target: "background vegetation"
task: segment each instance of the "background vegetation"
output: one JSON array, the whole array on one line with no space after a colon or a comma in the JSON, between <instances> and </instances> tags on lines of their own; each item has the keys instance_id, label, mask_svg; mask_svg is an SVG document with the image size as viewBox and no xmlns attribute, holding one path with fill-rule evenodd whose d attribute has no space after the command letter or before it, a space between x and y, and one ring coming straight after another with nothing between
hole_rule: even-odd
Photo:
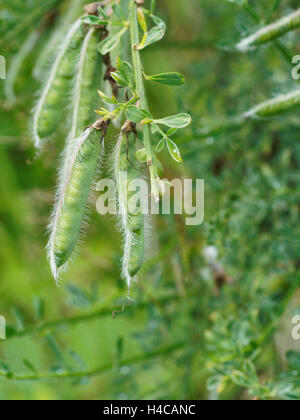
<instances>
[{"instance_id":1,"label":"background vegetation","mask_svg":"<svg viewBox=\"0 0 300 420\"><path fill-rule=\"evenodd\" d=\"M299 110L275 118L246 122L234 130L219 130L211 135L203 135L203 127L211 127L224 118L231 119L273 95L298 89L300 84L291 77L291 57L300 51L300 31L290 32L278 40L246 53L235 51L234 46L240 39L268 22L280 18L300 5L297 0L157 0L158 13L168 24L167 38L142 53L148 75L173 70L186 74L186 85L176 89L148 83L147 87L153 114L166 115L183 111L193 114L193 124L177 136L184 161L181 165L174 164L165 156L166 177L204 178L206 183L205 223L198 227L186 227L183 217L161 216L154 219L148 260L133 290L134 303L113 318L111 313L126 304L126 286L120 278L121 238L110 217L100 217L93 209L87 239L59 289L54 284L44 249L47 242L45 231L52 202L58 157L63 145L59 138L51 143L43 155L36 160L27 126L39 83L33 76L37 61L61 16L65 15L72 1L0 0L0 53L7 58L8 68L32 31L40 30L36 42L22 62L15 81L16 103L11 106L4 91L6 81L0 81L1 96L0 115L0 218L0 312L9 321L8 340L0 342L0 399L300 399L300 363L299 342L291 340L292 316L300 311L299 283L300 235L300 177ZM216 274L202 254L207 245L217 247L224 272Z\"/></svg>"}]
</instances>

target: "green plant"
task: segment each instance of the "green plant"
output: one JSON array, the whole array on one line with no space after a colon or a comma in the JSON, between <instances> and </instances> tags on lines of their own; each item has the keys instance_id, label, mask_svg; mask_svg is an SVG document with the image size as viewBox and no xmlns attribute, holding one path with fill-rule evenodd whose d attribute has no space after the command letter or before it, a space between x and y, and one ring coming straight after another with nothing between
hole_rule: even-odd
<instances>
[{"instance_id":1,"label":"green plant","mask_svg":"<svg viewBox=\"0 0 300 420\"><path fill-rule=\"evenodd\" d=\"M109 35L122 34L109 41L117 47L102 57L100 104L93 105L100 118L111 117L103 150L99 121L78 118L78 134L70 135L71 117L52 137L58 141L43 142L46 153L37 160L29 160L29 139L24 129L29 118L33 92L38 88L36 78L44 80L44 55L48 49L52 64L66 29L83 11L70 10L81 1L41 1L4 0L0 30L1 53L7 57L8 75L32 30L40 34L35 48L24 57L13 85L17 100L11 109L4 96L0 103L0 176L1 209L0 240L1 314L7 318L7 341L0 341L0 393L3 398L46 399L171 399L206 400L225 399L300 400L299 341L291 340L292 318L299 314L300 196L298 187L300 182L299 115L299 83L291 78L291 58L297 51L300 30L294 30L247 51L236 50L239 41L285 16L298 7L297 0L188 0L160 0L157 14L163 17L169 28L167 37L138 52L144 63L143 81L151 111L141 110L130 53L128 0L119 0L125 19L107 6L104 16L89 17L83 32L84 37L94 28L98 45ZM114 178L114 165L133 176L148 176L147 155L142 133L146 121L153 131L164 128L153 120L188 108L194 119L188 130L174 132L172 127L168 136L178 146L183 163L170 160L168 146L160 154L152 147L158 175L171 179L175 177L205 178L205 221L200 227L186 227L182 217L166 215L154 218L149 251L139 273L139 281L131 288L130 299L124 298L124 283L119 278L119 263L123 253L119 235L108 217L95 217L80 258L71 266L62 288L54 288L44 253L46 240L41 233L47 221L55 171L54 156L69 143L82 141L80 124L95 125L89 128L97 140L95 156L100 155L102 173ZM131 214L126 210L128 216L119 222L124 239L127 228L129 240L134 228L141 225L142 214ZM139 42L151 31L149 14L143 9ZM178 73L164 74L172 66L187 75L187 86L172 89L163 83L179 86L184 79ZM164 136L157 131L151 138L152 145L169 146ZM73 115L75 78L69 91L69 109L63 115ZM86 166L86 154L78 153L72 172ZM110 22L105 29L91 23L101 17ZM186 116L166 121L174 126L188 121ZM94 149L91 137L81 146ZM99 101L96 82L92 97ZM125 181L120 187L130 195ZM125 114L137 123L125 122ZM143 255L140 241L137 256ZM160 29L154 29L158 37L164 32ZM1 96L6 85L0 81ZM130 260L124 258L124 270Z\"/></svg>"},{"instance_id":2,"label":"green plant","mask_svg":"<svg viewBox=\"0 0 300 420\"><path fill-rule=\"evenodd\" d=\"M191 117L187 114L179 114L174 116L156 119L150 113L143 79L173 86L184 84L184 77L178 73L169 73L147 76L143 69L139 51L160 40L165 34L166 26L162 20L154 15L155 4L152 0L149 10L138 6L136 0L131 0L128 7L129 21L117 1L111 1L113 15L109 16L107 10L94 3L85 7L87 13L72 26L56 58L34 115L33 129L36 147L40 147L41 139L45 139L54 134L63 118L62 107L65 107L73 77L75 81L72 99L73 114L70 131L64 152L56 205L50 227L51 235L48 247L53 276L57 279L61 270L71 257L80 232L89 192L99 153L99 148L95 142L94 131L101 130L104 138L111 121L118 120L117 125L123 124L127 117L127 141L131 132L136 133L136 124L141 124L144 148L136 155L149 169L151 185L151 192L155 200L159 201L159 188L161 165L156 155L166 146L175 161L183 162L178 147L170 137L179 128L185 127L191 123ZM142 265L144 254L144 220L124 215L122 225L124 237L123 275L129 286L132 278L137 274ZM110 109L102 108L96 111L101 117L97 122L92 118L91 111L96 103L93 99L96 93L101 73L96 64L99 59L99 52L106 66L105 79L110 80L113 95L110 97L99 89L99 95L103 102L110 105ZM132 65L118 57L115 70L111 65L110 53L122 42L128 29L130 29L130 47L132 54ZM123 155L123 129L117 147L114 175L117 180ZM132 96L125 102L119 102L115 96L116 86L126 90L126 96ZM119 207L127 209L122 188L118 188ZM110 35L107 28L119 25L122 29L115 34ZM161 138L154 151L152 136L158 134ZM129 178L137 174L131 167L131 162L125 168L130 174ZM148 30L147 19L151 20L155 26ZM164 132L160 126L169 127L169 132ZM139 27L143 33L141 41Z\"/></svg>"}]
</instances>

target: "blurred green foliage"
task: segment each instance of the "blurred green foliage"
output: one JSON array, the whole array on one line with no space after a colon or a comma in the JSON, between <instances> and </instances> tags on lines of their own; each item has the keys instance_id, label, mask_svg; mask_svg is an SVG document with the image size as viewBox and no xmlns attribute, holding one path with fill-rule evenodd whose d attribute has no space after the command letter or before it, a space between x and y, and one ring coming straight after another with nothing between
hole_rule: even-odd
<instances>
[{"instance_id":1,"label":"blurred green foliage","mask_svg":"<svg viewBox=\"0 0 300 420\"><path fill-rule=\"evenodd\" d=\"M298 30L285 34L279 42L273 42L246 54L234 51L234 44L264 24L279 18L299 6L297 0L188 0L159 0L157 14L168 22L167 38L142 53L148 75L176 69L186 76L186 85L175 89L147 82L152 114L167 115L184 110L193 114L193 125L177 136L185 164L177 165L165 156L166 177L170 179L181 176L206 179L205 223L198 227L185 227L183 217L159 216L153 222L148 259L137 284L133 286L134 303L112 317L112 313L126 304L126 287L120 278L121 238L110 217L101 217L93 210L86 240L60 287L56 287L51 276L44 249L47 242L46 231L62 142L57 138L37 160L34 156L28 123L39 83L32 75L38 58L53 32L56 22L67 13L71 1L2 0L0 7L0 53L7 58L8 67L32 31L39 30L40 35L32 51L24 58L15 82L17 101L13 107L8 104L4 94L5 81L1 80L0 131L0 191L1 197L0 218L0 313L8 319L8 340L0 342L0 399L300 399L300 343L291 339L292 318L300 309L299 287L300 231L299 222L300 204L299 185L300 179L299 110L275 119L247 123L209 137L200 135L202 129L213 122L233 118L273 95L298 89L299 83L291 78L291 63L286 58L300 53L300 39ZM207 246L217 247L223 275L216 275L202 255ZM22 377L44 376L43 372L64 378L22 382Z\"/></svg>"}]
</instances>

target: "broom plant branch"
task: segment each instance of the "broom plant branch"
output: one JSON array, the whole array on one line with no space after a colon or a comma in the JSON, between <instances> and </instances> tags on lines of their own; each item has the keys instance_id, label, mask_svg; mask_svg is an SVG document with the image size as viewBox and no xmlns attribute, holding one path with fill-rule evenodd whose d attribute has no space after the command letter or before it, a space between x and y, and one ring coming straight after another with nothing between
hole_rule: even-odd
<instances>
[{"instance_id":1,"label":"broom plant branch","mask_svg":"<svg viewBox=\"0 0 300 420\"><path fill-rule=\"evenodd\" d=\"M29 374L23 373L6 372L0 369L0 377L4 377L10 380L19 381L37 381L51 379L73 379L90 378L113 370L117 365L113 362L93 368L84 370L72 371L68 370L56 372L52 372L30 373ZM118 363L118 368L131 366L160 357L164 357L174 353L184 347L186 343L178 342L177 343L169 345L147 353L143 353L133 357L124 360Z\"/></svg>"},{"instance_id":2,"label":"broom plant branch","mask_svg":"<svg viewBox=\"0 0 300 420\"><path fill-rule=\"evenodd\" d=\"M137 10L138 8L135 0L131 0L130 9L130 34L132 57L134 72L136 87L138 94L140 102L140 107L145 110L149 112L149 108L145 89L143 79L143 71L141 59L139 49L138 51L138 46L140 42L139 35L138 19ZM149 166L151 182L151 191L154 198L158 200L159 194L157 182L157 176L153 162L153 151L151 143L150 132L150 128L148 124L143 125L143 139L146 151L147 161L148 166Z\"/></svg>"}]
</instances>

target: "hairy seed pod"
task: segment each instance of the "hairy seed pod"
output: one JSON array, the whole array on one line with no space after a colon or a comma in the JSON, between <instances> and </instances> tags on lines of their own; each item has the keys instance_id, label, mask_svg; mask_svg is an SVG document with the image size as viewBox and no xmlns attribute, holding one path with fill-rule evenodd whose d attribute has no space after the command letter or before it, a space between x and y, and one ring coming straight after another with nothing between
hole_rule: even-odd
<instances>
[{"instance_id":1,"label":"hairy seed pod","mask_svg":"<svg viewBox=\"0 0 300 420\"><path fill-rule=\"evenodd\" d=\"M33 72L34 77L38 80L42 81L47 71L52 60L57 54L56 52L60 45L66 34L66 29L77 19L82 15L83 11L83 7L87 0L73 0L68 6L66 13L64 13L59 17L58 21L53 30L51 30L51 35L42 49L36 61Z\"/></svg>"},{"instance_id":2,"label":"hairy seed pod","mask_svg":"<svg viewBox=\"0 0 300 420\"><path fill-rule=\"evenodd\" d=\"M71 139L78 137L86 126L92 123L94 119L94 111L97 107L99 103L99 96L97 92L101 82L102 70L102 60L101 56L97 50L97 45L99 42L99 36L98 31L93 28L91 28L85 37L80 53L77 69L73 94L73 105L72 126L70 136Z\"/></svg>"},{"instance_id":3,"label":"hairy seed pod","mask_svg":"<svg viewBox=\"0 0 300 420\"><path fill-rule=\"evenodd\" d=\"M129 185L132 180L140 178L140 173L128 160L126 154L126 138L122 133L119 138L115 149L114 170L114 174L117 191L118 207L121 218L121 226L124 237L123 275L129 288L133 277L137 274L142 266L144 260L145 234L145 222L143 213L140 207L135 213L131 213L128 204L131 197L134 193L129 190Z\"/></svg>"},{"instance_id":4,"label":"hairy seed pod","mask_svg":"<svg viewBox=\"0 0 300 420\"><path fill-rule=\"evenodd\" d=\"M62 175L62 181L57 194L57 201L50 226L51 234L48 246L48 255L54 277L57 281L60 273L69 260L73 252L79 237L80 231L83 223L88 199L94 177L100 151L100 133L90 127L78 138L73 143L72 147L68 148L67 165L63 168Z\"/></svg>"},{"instance_id":5,"label":"hairy seed pod","mask_svg":"<svg viewBox=\"0 0 300 420\"><path fill-rule=\"evenodd\" d=\"M4 87L5 94L9 105L13 105L16 100L15 87L15 83L24 62L28 56L34 48L40 37L39 31L34 31L28 36L22 46L17 53L13 58L11 64Z\"/></svg>"},{"instance_id":6,"label":"hairy seed pod","mask_svg":"<svg viewBox=\"0 0 300 420\"><path fill-rule=\"evenodd\" d=\"M237 49L241 51L246 51L252 48L268 42L279 37L288 32L300 26L300 9L297 10L275 22L271 24L264 27L255 33L244 39L237 44Z\"/></svg>"},{"instance_id":7,"label":"hairy seed pod","mask_svg":"<svg viewBox=\"0 0 300 420\"><path fill-rule=\"evenodd\" d=\"M67 104L68 97L75 71L75 65L76 57L79 53L79 49L83 39L82 21L78 20L71 27L60 49L50 73L48 80L35 109L33 120L33 132L36 147L40 148L42 141L53 134L60 124L64 116L64 110Z\"/></svg>"},{"instance_id":8,"label":"hairy seed pod","mask_svg":"<svg viewBox=\"0 0 300 420\"><path fill-rule=\"evenodd\" d=\"M286 94L281 94L276 97L266 101L256 106L246 113L245 114L246 117L271 117L291 110L300 106L300 89L291 92Z\"/></svg>"},{"instance_id":9,"label":"hairy seed pod","mask_svg":"<svg viewBox=\"0 0 300 420\"><path fill-rule=\"evenodd\" d=\"M97 31L93 27L86 35L80 52L72 100L73 104L72 127L63 155L63 165L60 176L60 185L58 189L56 206L53 213L52 221L50 225L51 235L48 247L49 257L53 273L56 279L62 267L67 263L73 252L79 236L83 221L90 189L94 177L99 156L100 148L99 136L95 134L95 130L91 129L85 130L85 127L93 122L94 109L97 105L98 99L97 89L101 79L101 57L96 48L98 41Z\"/></svg>"}]
</instances>

